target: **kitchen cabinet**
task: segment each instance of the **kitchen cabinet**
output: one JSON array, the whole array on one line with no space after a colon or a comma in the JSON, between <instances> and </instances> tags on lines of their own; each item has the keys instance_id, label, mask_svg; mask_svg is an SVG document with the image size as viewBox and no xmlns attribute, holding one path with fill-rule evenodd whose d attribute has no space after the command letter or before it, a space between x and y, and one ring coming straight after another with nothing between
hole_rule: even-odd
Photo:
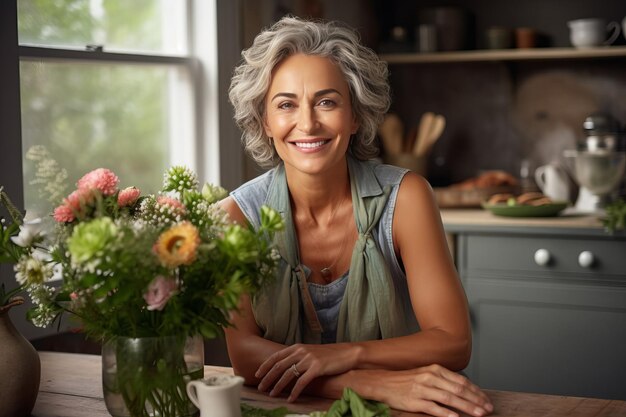
<instances>
[{"instance_id":1,"label":"kitchen cabinet","mask_svg":"<svg viewBox=\"0 0 626 417\"><path fill-rule=\"evenodd\" d=\"M455 236L455 256L458 270L469 301L473 331L473 355L465 373L483 388L617 399L626 399L626 352L626 234L611 236L598 227L576 228L546 225L541 227L541 218L528 227L516 219L508 221L496 218L497 225L446 222L446 230Z\"/></svg>"}]
</instances>

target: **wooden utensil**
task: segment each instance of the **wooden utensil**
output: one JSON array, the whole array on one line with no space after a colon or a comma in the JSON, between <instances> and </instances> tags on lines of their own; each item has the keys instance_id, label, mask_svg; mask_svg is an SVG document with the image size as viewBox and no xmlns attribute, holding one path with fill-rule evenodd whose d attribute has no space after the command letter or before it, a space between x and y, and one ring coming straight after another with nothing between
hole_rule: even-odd
<instances>
[{"instance_id":1,"label":"wooden utensil","mask_svg":"<svg viewBox=\"0 0 626 417\"><path fill-rule=\"evenodd\" d=\"M422 156L426 148L425 147L425 142L428 135L431 129L431 126L435 117L435 114L431 112L426 112L422 115L419 126L417 138L412 150L412 153L417 156Z\"/></svg>"},{"instance_id":2,"label":"wooden utensil","mask_svg":"<svg viewBox=\"0 0 626 417\"><path fill-rule=\"evenodd\" d=\"M390 155L394 155L402 153L403 135L404 127L402 121L396 114L388 113L379 127L378 132L382 140L383 148L386 154Z\"/></svg>"},{"instance_id":3,"label":"wooden utensil","mask_svg":"<svg viewBox=\"0 0 626 417\"><path fill-rule=\"evenodd\" d=\"M431 128L427 137L426 144L426 153L432 148L443 132L445 128L446 122L444 115L436 115L432 123Z\"/></svg>"},{"instance_id":4,"label":"wooden utensil","mask_svg":"<svg viewBox=\"0 0 626 417\"><path fill-rule=\"evenodd\" d=\"M418 126L414 125L408 132L405 138L405 140L403 146L403 152L407 153L412 154L412 152L416 142L418 133Z\"/></svg>"}]
</instances>

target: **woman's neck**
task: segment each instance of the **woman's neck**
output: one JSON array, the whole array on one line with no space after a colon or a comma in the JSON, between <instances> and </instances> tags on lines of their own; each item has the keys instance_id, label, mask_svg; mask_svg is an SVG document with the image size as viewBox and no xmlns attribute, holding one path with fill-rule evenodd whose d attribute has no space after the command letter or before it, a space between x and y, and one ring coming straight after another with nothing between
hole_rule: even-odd
<instances>
[{"instance_id":1,"label":"woman's neck","mask_svg":"<svg viewBox=\"0 0 626 417\"><path fill-rule=\"evenodd\" d=\"M293 170L287 169L286 173L288 186L289 188L294 216L301 218L302 216L318 223L318 220L324 222L336 208L350 198L349 174L348 169L347 160L343 160L346 162L337 165L334 169L315 175L308 174Z\"/></svg>"}]
</instances>

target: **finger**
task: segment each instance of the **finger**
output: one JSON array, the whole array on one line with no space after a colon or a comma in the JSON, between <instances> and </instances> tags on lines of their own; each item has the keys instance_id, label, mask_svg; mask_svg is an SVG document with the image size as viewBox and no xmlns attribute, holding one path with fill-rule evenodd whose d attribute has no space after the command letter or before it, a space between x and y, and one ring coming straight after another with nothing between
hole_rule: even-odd
<instances>
[{"instance_id":1,"label":"finger","mask_svg":"<svg viewBox=\"0 0 626 417\"><path fill-rule=\"evenodd\" d=\"M295 374L291 368L288 368L280 377L276 383L273 387L269 394L271 396L276 396L280 394L293 380L297 378Z\"/></svg>"},{"instance_id":2,"label":"finger","mask_svg":"<svg viewBox=\"0 0 626 417\"><path fill-rule=\"evenodd\" d=\"M285 373L294 373L289 368L294 364L299 363L299 359L295 355L291 355L280 361L274 364L274 366L267 372L258 385L258 389L261 391L266 391L275 384L275 382L281 378ZM304 366L303 369L307 369Z\"/></svg>"},{"instance_id":3,"label":"finger","mask_svg":"<svg viewBox=\"0 0 626 417\"><path fill-rule=\"evenodd\" d=\"M438 365L434 365L429 369L447 380L464 388L468 393L472 393L477 397L471 396L467 398L481 406L485 407L489 411L493 411L493 406L489 398L478 386L474 384L466 377L456 372L451 371L444 367ZM447 389L453 392L461 389L458 387L452 388L448 387ZM479 400L476 400L478 396Z\"/></svg>"},{"instance_id":4,"label":"finger","mask_svg":"<svg viewBox=\"0 0 626 417\"><path fill-rule=\"evenodd\" d=\"M416 412L423 413L437 417L459 417L458 413L441 406L436 403L431 401L421 400L417 400L410 408L412 412Z\"/></svg>"},{"instance_id":5,"label":"finger","mask_svg":"<svg viewBox=\"0 0 626 417\"><path fill-rule=\"evenodd\" d=\"M293 387L288 399L289 402L292 402L296 400L308 384L319 375L310 368L300 376ZM297 367L300 369L300 363Z\"/></svg>"},{"instance_id":6,"label":"finger","mask_svg":"<svg viewBox=\"0 0 626 417\"><path fill-rule=\"evenodd\" d=\"M452 382L444 378L437 378L434 382L434 386L459 398L471 403L484 409L487 411L487 404L490 404L487 397L481 392L475 392L472 388L472 384L466 379L460 381L461 383Z\"/></svg>"},{"instance_id":7,"label":"finger","mask_svg":"<svg viewBox=\"0 0 626 417\"><path fill-rule=\"evenodd\" d=\"M282 363L280 362L274 365L262 378L258 385L258 390L264 392L270 389L274 384L277 378L278 378L285 373L286 367L279 365Z\"/></svg>"},{"instance_id":8,"label":"finger","mask_svg":"<svg viewBox=\"0 0 626 417\"><path fill-rule=\"evenodd\" d=\"M260 378L264 376L267 372L271 370L274 365L279 361L285 358L290 355L291 351L290 346L277 352L269 356L259 367L255 373L255 377Z\"/></svg>"},{"instance_id":9,"label":"finger","mask_svg":"<svg viewBox=\"0 0 626 417\"><path fill-rule=\"evenodd\" d=\"M472 401L485 408L489 411L493 411L493 406L488 396L478 386L474 384L467 378L455 372L450 371L443 377L455 384L459 385L465 389L468 393L472 393L475 397L472 397ZM476 396L478 399L480 400L476 400Z\"/></svg>"},{"instance_id":10,"label":"finger","mask_svg":"<svg viewBox=\"0 0 626 417\"><path fill-rule=\"evenodd\" d=\"M423 397L428 400L435 401L439 403L456 409L473 416L481 417L486 415L487 411L483 408L472 402L460 397L449 391L444 389L429 387L424 387L422 390Z\"/></svg>"}]
</instances>

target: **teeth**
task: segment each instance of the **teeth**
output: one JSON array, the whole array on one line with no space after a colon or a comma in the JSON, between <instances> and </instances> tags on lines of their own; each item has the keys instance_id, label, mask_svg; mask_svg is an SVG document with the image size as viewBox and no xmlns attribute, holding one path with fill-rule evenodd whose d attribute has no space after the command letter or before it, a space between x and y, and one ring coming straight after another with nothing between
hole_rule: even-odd
<instances>
[{"instance_id":1,"label":"teeth","mask_svg":"<svg viewBox=\"0 0 626 417\"><path fill-rule=\"evenodd\" d=\"M318 141L320 142L303 143L295 142L295 145L301 148L314 148L319 147L325 144L328 141Z\"/></svg>"}]
</instances>

